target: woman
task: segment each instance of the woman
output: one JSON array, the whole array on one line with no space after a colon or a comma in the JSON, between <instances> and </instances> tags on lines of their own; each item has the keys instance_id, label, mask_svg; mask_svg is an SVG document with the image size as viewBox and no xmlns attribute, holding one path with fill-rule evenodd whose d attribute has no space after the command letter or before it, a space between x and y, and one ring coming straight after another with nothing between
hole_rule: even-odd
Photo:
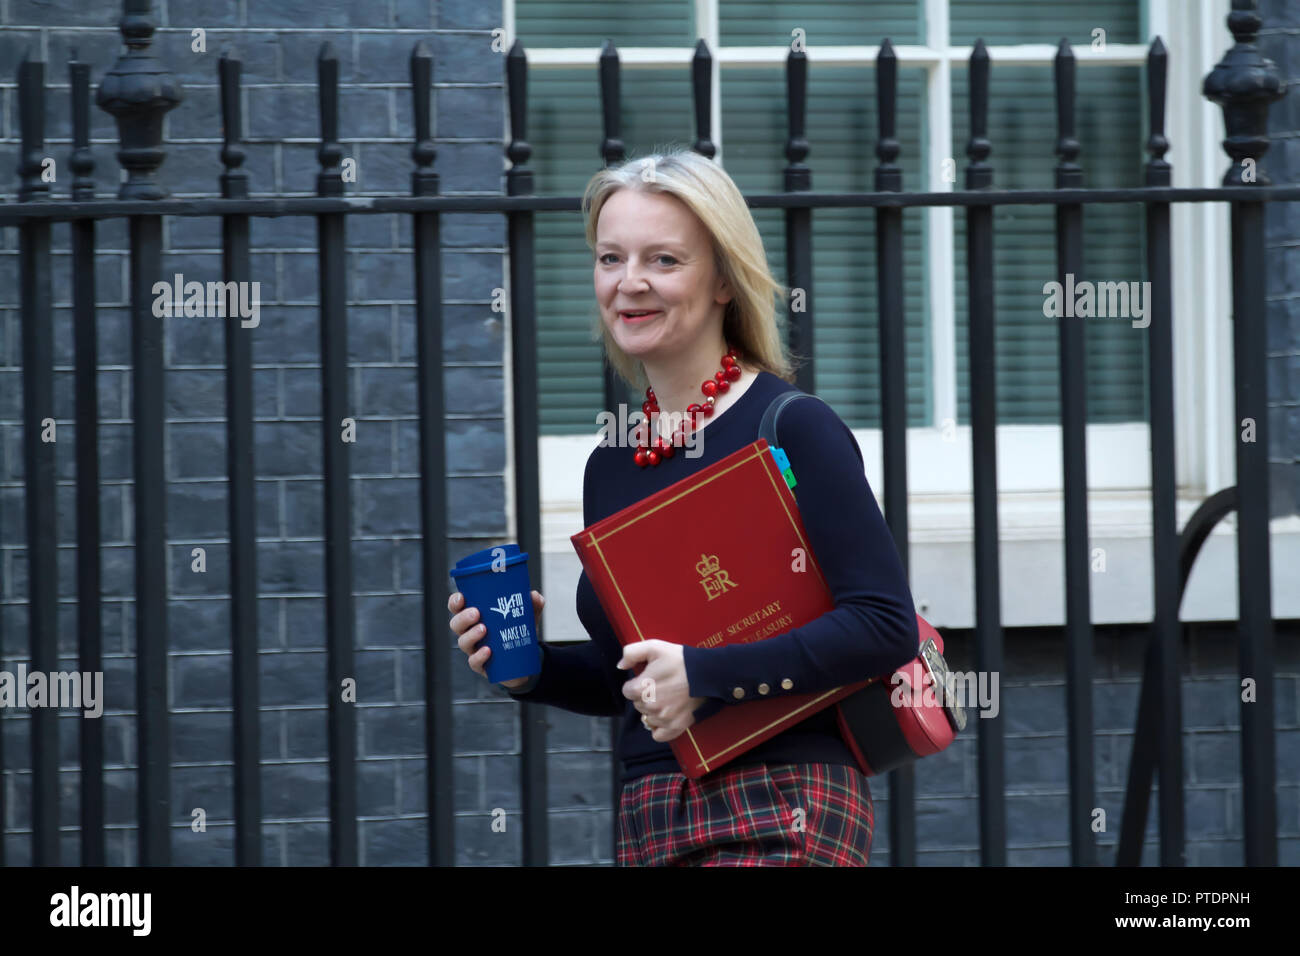
<instances>
[{"instance_id":1,"label":"woman","mask_svg":"<svg viewBox=\"0 0 1300 956\"><path fill-rule=\"evenodd\" d=\"M578 584L576 607L592 641L567 648L544 647L541 674L503 683L514 697L590 715L624 716L620 741L623 768L617 855L619 865L867 865L874 820L870 787L840 737L833 708L826 709L695 781L682 774L668 743L711 712L757 697L825 690L890 672L917 654L916 616L902 565L867 482L860 450L848 427L823 403L803 400L782 411L779 438L796 477L795 499L837 607L810 623L762 641L703 649L654 639L622 649L584 572ZM755 441L762 414L774 397L793 388L776 321L775 298L785 292L769 271L760 235L738 188L718 164L683 149L633 160L594 175L583 198L587 240L594 253L594 287L605 354L622 378L644 393L655 424L638 435L638 448L601 445L588 458L584 480L584 524L589 525ZM457 593L449 599L450 624L472 670L482 675L491 650L475 647L485 634L479 613ZM652 701L640 693L646 677L655 681ZM533 590L534 607L541 612L543 596Z\"/></svg>"}]
</instances>

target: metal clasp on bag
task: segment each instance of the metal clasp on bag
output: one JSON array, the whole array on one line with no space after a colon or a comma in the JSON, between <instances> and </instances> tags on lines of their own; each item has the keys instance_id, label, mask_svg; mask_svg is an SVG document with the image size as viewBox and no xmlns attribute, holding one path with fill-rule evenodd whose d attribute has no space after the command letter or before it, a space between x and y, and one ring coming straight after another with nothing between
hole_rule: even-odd
<instances>
[{"instance_id":1,"label":"metal clasp on bag","mask_svg":"<svg viewBox=\"0 0 1300 956\"><path fill-rule=\"evenodd\" d=\"M934 687L942 694L942 707L951 725L959 732L964 729L966 722L964 710L952 689L947 666L933 639L929 637L921 647L919 655L925 666Z\"/></svg>"}]
</instances>

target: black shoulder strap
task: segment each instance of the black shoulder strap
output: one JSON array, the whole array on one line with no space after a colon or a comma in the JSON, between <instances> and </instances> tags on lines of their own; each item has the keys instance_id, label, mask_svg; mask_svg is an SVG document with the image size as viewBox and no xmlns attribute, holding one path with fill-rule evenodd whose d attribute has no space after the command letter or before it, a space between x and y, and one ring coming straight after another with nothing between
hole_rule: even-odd
<instances>
[{"instance_id":1,"label":"black shoulder strap","mask_svg":"<svg viewBox=\"0 0 1300 956\"><path fill-rule=\"evenodd\" d=\"M771 401L763 416L760 424L758 437L767 439L769 447L777 448L782 447L777 439L777 421L780 411L796 399L803 398L815 399L830 407L825 401L816 396L797 389L793 389L779 395ZM845 429L848 433L855 451L860 461L865 462L856 438L845 424Z\"/></svg>"},{"instance_id":2,"label":"black shoulder strap","mask_svg":"<svg viewBox=\"0 0 1300 956\"><path fill-rule=\"evenodd\" d=\"M781 410L796 399L807 398L823 401L818 397L797 389L793 389L782 393L773 399L766 410L761 421L758 437L766 439L770 447L781 447L777 437L777 420Z\"/></svg>"}]
</instances>

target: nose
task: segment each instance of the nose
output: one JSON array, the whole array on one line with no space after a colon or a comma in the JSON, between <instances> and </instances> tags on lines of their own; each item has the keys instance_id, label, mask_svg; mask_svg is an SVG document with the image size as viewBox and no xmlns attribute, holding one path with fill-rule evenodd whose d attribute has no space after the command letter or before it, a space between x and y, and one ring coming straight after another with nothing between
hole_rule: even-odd
<instances>
[{"instance_id":1,"label":"nose","mask_svg":"<svg viewBox=\"0 0 1300 956\"><path fill-rule=\"evenodd\" d=\"M635 291L644 291L646 284L646 279L642 276L640 264L629 258L624 274L619 283L619 291L629 293Z\"/></svg>"}]
</instances>

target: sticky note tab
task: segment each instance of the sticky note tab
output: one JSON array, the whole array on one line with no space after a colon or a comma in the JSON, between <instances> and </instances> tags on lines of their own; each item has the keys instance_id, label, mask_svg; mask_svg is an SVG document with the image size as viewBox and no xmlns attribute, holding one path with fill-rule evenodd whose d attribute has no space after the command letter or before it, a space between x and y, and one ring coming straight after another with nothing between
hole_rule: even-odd
<instances>
[{"instance_id":1,"label":"sticky note tab","mask_svg":"<svg viewBox=\"0 0 1300 956\"><path fill-rule=\"evenodd\" d=\"M789 462L788 457L782 449L775 447L769 446L772 455L788 486L793 489L796 484L792 469Z\"/></svg>"}]
</instances>

